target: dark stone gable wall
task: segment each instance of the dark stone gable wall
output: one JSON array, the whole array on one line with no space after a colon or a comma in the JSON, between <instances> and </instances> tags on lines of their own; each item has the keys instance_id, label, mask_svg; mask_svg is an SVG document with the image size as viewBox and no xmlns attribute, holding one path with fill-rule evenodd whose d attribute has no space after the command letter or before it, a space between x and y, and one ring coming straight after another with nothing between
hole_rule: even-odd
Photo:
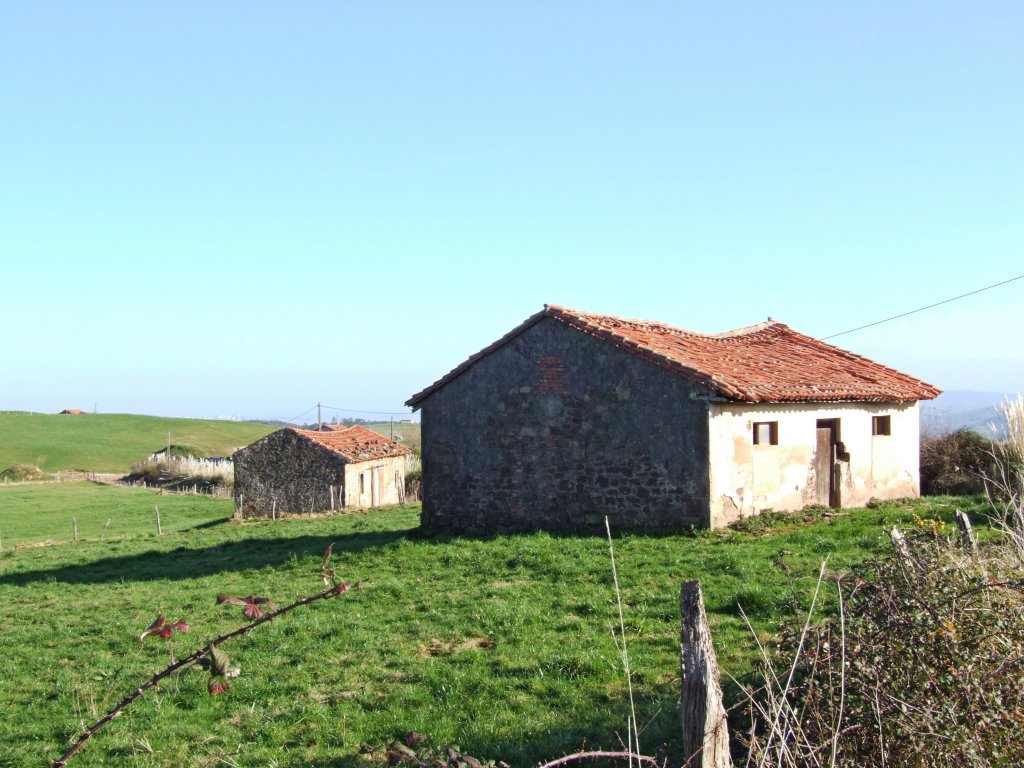
<instances>
[{"instance_id":1,"label":"dark stone gable wall","mask_svg":"<svg viewBox=\"0 0 1024 768\"><path fill-rule=\"evenodd\" d=\"M675 375L551 319L545 319L479 362L422 402L423 478L422 526L428 530L482 533L534 529L593 529L601 527L606 513L615 529L679 529L690 525L707 526L709 513L708 406L699 389Z\"/></svg>"},{"instance_id":2,"label":"dark stone gable wall","mask_svg":"<svg viewBox=\"0 0 1024 768\"><path fill-rule=\"evenodd\" d=\"M334 485L335 505L341 508L344 497L344 459L336 453L313 443L286 429L271 434L234 454L235 494L236 506L244 516L270 516L276 499L276 512L304 513L331 509L331 497L330 486Z\"/></svg>"}]
</instances>

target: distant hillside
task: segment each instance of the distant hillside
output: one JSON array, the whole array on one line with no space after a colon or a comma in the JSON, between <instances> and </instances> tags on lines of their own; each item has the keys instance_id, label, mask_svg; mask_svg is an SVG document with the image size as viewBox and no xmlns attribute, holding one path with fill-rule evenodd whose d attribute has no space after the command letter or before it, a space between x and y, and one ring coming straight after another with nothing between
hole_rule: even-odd
<instances>
[{"instance_id":1,"label":"distant hillside","mask_svg":"<svg viewBox=\"0 0 1024 768\"><path fill-rule=\"evenodd\" d=\"M117 414L52 415L21 412L0 412L0 471L15 464L33 464L46 471L71 470L106 472L129 471L131 464L172 443L191 446L204 456L225 456L275 430L267 424L219 420L203 420Z\"/></svg>"},{"instance_id":2,"label":"distant hillside","mask_svg":"<svg viewBox=\"0 0 1024 768\"><path fill-rule=\"evenodd\" d=\"M964 428L976 431L987 437L994 436L990 424L996 428L996 436L1001 437L1006 433L1006 422L998 408L1007 398L1017 396L1005 393L987 392L968 390L956 390L941 393L935 400L922 402L921 407L921 424L922 434L931 435L940 435Z\"/></svg>"}]
</instances>

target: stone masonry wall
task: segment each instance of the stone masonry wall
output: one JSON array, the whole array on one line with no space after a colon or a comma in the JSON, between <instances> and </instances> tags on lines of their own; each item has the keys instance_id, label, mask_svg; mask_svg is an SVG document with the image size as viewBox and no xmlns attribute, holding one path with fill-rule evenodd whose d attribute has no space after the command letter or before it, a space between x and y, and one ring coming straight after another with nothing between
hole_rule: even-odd
<instances>
[{"instance_id":1,"label":"stone masonry wall","mask_svg":"<svg viewBox=\"0 0 1024 768\"><path fill-rule=\"evenodd\" d=\"M479 533L539 529L572 530L600 528L608 514L614 529L677 529L708 524L708 407L699 389L675 375L551 319L544 319L477 363L422 403L423 475L423 528L429 530Z\"/></svg>"},{"instance_id":2,"label":"stone masonry wall","mask_svg":"<svg viewBox=\"0 0 1024 768\"><path fill-rule=\"evenodd\" d=\"M338 455L301 437L290 430L285 429L273 433L234 454L235 501L243 516L270 516L275 502L277 512L303 513L331 510L331 486L334 487L335 508L341 508L344 497L344 460Z\"/></svg>"}]
</instances>

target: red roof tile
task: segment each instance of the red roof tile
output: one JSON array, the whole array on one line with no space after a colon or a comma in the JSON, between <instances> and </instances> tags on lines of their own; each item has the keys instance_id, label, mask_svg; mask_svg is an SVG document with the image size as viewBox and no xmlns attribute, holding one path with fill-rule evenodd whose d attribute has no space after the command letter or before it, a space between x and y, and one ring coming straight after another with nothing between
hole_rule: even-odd
<instances>
[{"instance_id":1,"label":"red roof tile","mask_svg":"<svg viewBox=\"0 0 1024 768\"><path fill-rule=\"evenodd\" d=\"M407 401L407 405L418 407L425 398L464 372L478 360L496 350L547 317L649 361L730 400L745 402L820 402L853 401L906 402L934 398L941 392L936 387L853 353L796 332L781 322L771 321L719 334L703 334L672 327L658 322L631 320L583 312L549 304L541 311Z\"/></svg>"},{"instance_id":2,"label":"red roof tile","mask_svg":"<svg viewBox=\"0 0 1024 768\"><path fill-rule=\"evenodd\" d=\"M392 441L386 437L360 425L354 425L346 428L335 427L333 431L322 432L289 428L294 432L303 437L327 448L341 455L351 463L406 455L411 452L408 448Z\"/></svg>"}]
</instances>

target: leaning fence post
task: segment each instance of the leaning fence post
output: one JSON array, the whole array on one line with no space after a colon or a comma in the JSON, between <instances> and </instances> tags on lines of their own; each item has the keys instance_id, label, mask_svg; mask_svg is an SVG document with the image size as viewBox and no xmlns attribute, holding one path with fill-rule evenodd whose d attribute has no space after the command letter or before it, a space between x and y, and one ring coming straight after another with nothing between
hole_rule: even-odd
<instances>
[{"instance_id":1,"label":"leaning fence post","mask_svg":"<svg viewBox=\"0 0 1024 768\"><path fill-rule=\"evenodd\" d=\"M889 535L890 539L896 550L901 560L905 563L911 565L916 565L915 559L905 538L898 528L894 527Z\"/></svg>"},{"instance_id":2,"label":"leaning fence post","mask_svg":"<svg viewBox=\"0 0 1024 768\"><path fill-rule=\"evenodd\" d=\"M688 768L731 768L727 719L721 691L717 661L709 629L699 581L682 582L680 598L681 622L681 676L682 680L681 709L682 741L684 764Z\"/></svg>"},{"instance_id":3,"label":"leaning fence post","mask_svg":"<svg viewBox=\"0 0 1024 768\"><path fill-rule=\"evenodd\" d=\"M159 510L158 506L154 505L155 512L156 526L156 530L158 535L162 534L161 522Z\"/></svg>"},{"instance_id":4,"label":"leaning fence post","mask_svg":"<svg viewBox=\"0 0 1024 768\"><path fill-rule=\"evenodd\" d=\"M958 508L955 512L955 519L962 538L969 543L973 551L977 552L978 548L978 544L977 539L973 531L972 525L967 515Z\"/></svg>"}]
</instances>

